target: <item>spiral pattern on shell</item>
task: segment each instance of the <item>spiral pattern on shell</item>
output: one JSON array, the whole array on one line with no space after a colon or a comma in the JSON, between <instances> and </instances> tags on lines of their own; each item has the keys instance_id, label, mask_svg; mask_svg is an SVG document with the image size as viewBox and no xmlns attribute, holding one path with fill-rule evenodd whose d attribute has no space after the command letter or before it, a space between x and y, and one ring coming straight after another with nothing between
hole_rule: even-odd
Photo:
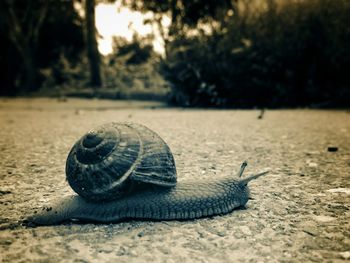
<instances>
[{"instance_id":1,"label":"spiral pattern on shell","mask_svg":"<svg viewBox=\"0 0 350 263\"><path fill-rule=\"evenodd\" d=\"M173 156L167 144L154 132L142 125L131 123L109 123L92 130L78 140L71 150L67 158L66 169L66 177L68 182L72 189L82 197L90 201L108 201L119 198L129 192L137 185L143 184L148 185L157 185L165 187L171 187L176 185L176 170Z\"/></svg>"}]
</instances>

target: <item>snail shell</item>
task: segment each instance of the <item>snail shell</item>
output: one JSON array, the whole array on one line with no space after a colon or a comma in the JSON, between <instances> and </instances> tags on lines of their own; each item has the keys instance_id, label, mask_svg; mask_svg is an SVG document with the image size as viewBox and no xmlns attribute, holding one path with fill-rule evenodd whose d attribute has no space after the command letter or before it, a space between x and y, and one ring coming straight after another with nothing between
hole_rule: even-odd
<instances>
[{"instance_id":1,"label":"snail shell","mask_svg":"<svg viewBox=\"0 0 350 263\"><path fill-rule=\"evenodd\" d=\"M267 173L266 172L241 178L247 163L243 163L238 174L238 178L234 178L230 175L203 181L197 180L182 181L176 184L176 171L174 159L168 146L157 134L142 125L129 123L111 123L99 127L84 135L73 147L68 156L66 166L66 176L69 184L78 195L68 196L44 207L33 215L28 217L25 222L30 225L48 225L57 224L67 220L77 219L82 221L107 223L130 219L170 220L177 219L191 219L228 213L234 209L245 205L249 198L248 182Z\"/></svg>"},{"instance_id":2,"label":"snail shell","mask_svg":"<svg viewBox=\"0 0 350 263\"><path fill-rule=\"evenodd\" d=\"M78 140L69 153L66 164L66 177L69 184L74 191L87 200L96 202L103 201L110 201L119 198L144 184L149 187L152 185L166 187L172 187L176 185L176 170L173 156L168 146L157 134L146 127L138 124L126 123L109 123L92 130Z\"/></svg>"}]
</instances>

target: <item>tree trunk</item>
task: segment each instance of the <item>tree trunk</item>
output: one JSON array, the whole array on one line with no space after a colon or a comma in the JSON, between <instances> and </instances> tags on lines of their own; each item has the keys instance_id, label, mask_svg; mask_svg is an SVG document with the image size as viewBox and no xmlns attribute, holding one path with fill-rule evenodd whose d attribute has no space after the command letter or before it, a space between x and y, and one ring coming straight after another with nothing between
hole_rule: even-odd
<instances>
[{"instance_id":1,"label":"tree trunk","mask_svg":"<svg viewBox=\"0 0 350 263\"><path fill-rule=\"evenodd\" d=\"M100 87L102 84L101 74L100 67L100 55L97 46L96 34L95 19L95 0L86 0L85 6L86 22L86 36L87 50L87 54L89 62L90 70L90 85L94 87Z\"/></svg>"},{"instance_id":2,"label":"tree trunk","mask_svg":"<svg viewBox=\"0 0 350 263\"><path fill-rule=\"evenodd\" d=\"M38 86L37 79L37 70L35 60L35 56L33 50L32 50L28 48L24 53L23 57L22 57L24 73L25 73L24 78L24 86L22 90L25 92L29 92L37 89L37 84Z\"/></svg>"},{"instance_id":3,"label":"tree trunk","mask_svg":"<svg viewBox=\"0 0 350 263\"><path fill-rule=\"evenodd\" d=\"M36 15L24 16L16 8L15 1L11 0L1 2L0 13L3 18L3 22L8 25L9 29L7 33L10 40L16 49L22 61L23 76L21 84L24 87L20 89L26 92L32 91L38 88L38 72L36 62L36 53L38 46L40 31L47 14L49 4L48 1L40 2L36 6L31 5L29 1L25 2L25 8L29 14L36 12Z\"/></svg>"}]
</instances>

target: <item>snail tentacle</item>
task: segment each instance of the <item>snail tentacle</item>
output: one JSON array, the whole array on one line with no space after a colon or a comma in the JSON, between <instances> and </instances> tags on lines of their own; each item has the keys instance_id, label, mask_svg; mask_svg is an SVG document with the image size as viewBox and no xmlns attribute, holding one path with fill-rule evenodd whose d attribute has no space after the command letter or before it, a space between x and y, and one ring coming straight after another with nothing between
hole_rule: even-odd
<instances>
[{"instance_id":1,"label":"snail tentacle","mask_svg":"<svg viewBox=\"0 0 350 263\"><path fill-rule=\"evenodd\" d=\"M247 185L250 181L258 178L261 176L263 176L269 173L269 171L265 171L254 175L249 176L242 179L240 179L240 183L243 184Z\"/></svg>"},{"instance_id":2,"label":"snail tentacle","mask_svg":"<svg viewBox=\"0 0 350 263\"><path fill-rule=\"evenodd\" d=\"M247 161L245 161L241 164L240 169L237 174L238 179L239 178L242 177L244 171L247 165Z\"/></svg>"}]
</instances>

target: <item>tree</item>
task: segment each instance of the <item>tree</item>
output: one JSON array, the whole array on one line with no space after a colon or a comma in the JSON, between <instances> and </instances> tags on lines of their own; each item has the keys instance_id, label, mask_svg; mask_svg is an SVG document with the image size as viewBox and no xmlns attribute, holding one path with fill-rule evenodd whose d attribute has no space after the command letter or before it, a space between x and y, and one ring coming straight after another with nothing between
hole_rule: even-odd
<instances>
[{"instance_id":1,"label":"tree","mask_svg":"<svg viewBox=\"0 0 350 263\"><path fill-rule=\"evenodd\" d=\"M8 37L17 51L22 63L24 74L23 82L23 91L30 91L35 89L37 85L37 75L38 75L36 63L36 54L38 46L40 32L48 11L48 1L22 1L6 0L1 3L0 9L3 21L6 25Z\"/></svg>"},{"instance_id":2,"label":"tree","mask_svg":"<svg viewBox=\"0 0 350 263\"><path fill-rule=\"evenodd\" d=\"M161 1L153 0L144 1L136 0L123 0L123 3L131 7L132 9L140 11L151 11L155 13L170 13L173 26L177 25L180 26L185 25L192 26L196 26L199 20L204 18L209 17L220 20L222 19L222 10L226 11L230 9L234 8L236 0L205 0L199 1L177 0L165 0Z\"/></svg>"},{"instance_id":3,"label":"tree","mask_svg":"<svg viewBox=\"0 0 350 263\"><path fill-rule=\"evenodd\" d=\"M217 26L222 27L225 23L225 19L230 15L228 11L235 12L236 8L237 0L203 0L199 1L177 0L149 0L145 1L139 0L122 0L123 4L128 6L132 9L137 11L146 12L150 11L154 13L153 21L149 21L157 25L163 38L165 45L166 57L170 51L172 43L174 40L186 35L189 30L196 28L198 24L205 23L207 28ZM167 15L170 17L171 21L169 28L168 34L165 34L162 28L161 20L163 15Z\"/></svg>"},{"instance_id":4,"label":"tree","mask_svg":"<svg viewBox=\"0 0 350 263\"><path fill-rule=\"evenodd\" d=\"M86 0L85 4L86 24L86 35L87 53L89 62L90 70L90 82L91 86L96 87L100 87L102 84L101 72L100 67L100 55L97 46L96 34L95 19L95 0Z\"/></svg>"}]
</instances>

